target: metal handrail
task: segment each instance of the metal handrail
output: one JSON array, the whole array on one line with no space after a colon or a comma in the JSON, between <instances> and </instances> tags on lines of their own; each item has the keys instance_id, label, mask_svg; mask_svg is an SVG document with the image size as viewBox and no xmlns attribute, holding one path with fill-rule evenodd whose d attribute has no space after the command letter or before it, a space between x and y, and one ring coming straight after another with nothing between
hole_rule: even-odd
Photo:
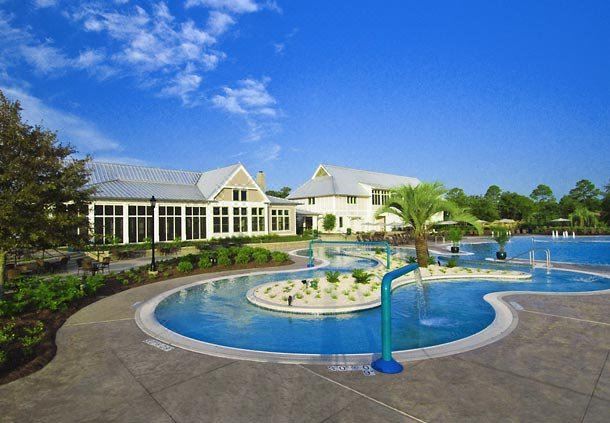
<instances>
[{"instance_id":1,"label":"metal handrail","mask_svg":"<svg viewBox=\"0 0 610 423\"><path fill-rule=\"evenodd\" d=\"M550 269L551 267L551 260L550 249L540 248L532 248L527 251L522 253L521 253L506 260L503 262L507 263L525 255L528 254L529 258L529 262L532 267L536 266L535 265L535 251L545 251L545 263L547 268Z\"/></svg>"},{"instance_id":2,"label":"metal handrail","mask_svg":"<svg viewBox=\"0 0 610 423\"><path fill-rule=\"evenodd\" d=\"M383 373L399 373L403 370L403 366L392 358L391 329L391 300L392 282L396 279L419 268L417 264L410 264L384 274L382 281L381 289L382 325L381 323L382 340L382 357L374 361L371 365L374 369Z\"/></svg>"}]
</instances>

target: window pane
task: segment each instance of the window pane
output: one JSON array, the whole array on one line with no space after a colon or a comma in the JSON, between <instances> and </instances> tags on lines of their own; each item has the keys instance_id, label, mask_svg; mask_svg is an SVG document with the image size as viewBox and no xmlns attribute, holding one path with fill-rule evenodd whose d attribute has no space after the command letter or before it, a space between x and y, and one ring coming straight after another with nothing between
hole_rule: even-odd
<instances>
[{"instance_id":1,"label":"window pane","mask_svg":"<svg viewBox=\"0 0 610 423\"><path fill-rule=\"evenodd\" d=\"M136 218L134 217L130 217L128 222L129 234L129 242L132 243L137 242L137 229Z\"/></svg>"},{"instance_id":2,"label":"window pane","mask_svg":"<svg viewBox=\"0 0 610 423\"><path fill-rule=\"evenodd\" d=\"M135 215L136 213L136 207L134 206L128 206L128 211L129 215Z\"/></svg>"},{"instance_id":3,"label":"window pane","mask_svg":"<svg viewBox=\"0 0 610 423\"><path fill-rule=\"evenodd\" d=\"M120 217L115 219L115 235L117 239L118 237L119 242L123 242L123 219L124 218Z\"/></svg>"},{"instance_id":4,"label":"window pane","mask_svg":"<svg viewBox=\"0 0 610 423\"><path fill-rule=\"evenodd\" d=\"M237 190L233 190L233 201L238 201L239 199L239 191Z\"/></svg>"},{"instance_id":5,"label":"window pane","mask_svg":"<svg viewBox=\"0 0 610 423\"><path fill-rule=\"evenodd\" d=\"M122 215L123 213L123 206L115 206L115 215Z\"/></svg>"},{"instance_id":6,"label":"window pane","mask_svg":"<svg viewBox=\"0 0 610 423\"><path fill-rule=\"evenodd\" d=\"M103 213L103 206L99 205L95 205L94 208L94 214L97 215L102 215Z\"/></svg>"},{"instance_id":7,"label":"window pane","mask_svg":"<svg viewBox=\"0 0 610 423\"><path fill-rule=\"evenodd\" d=\"M243 201L247 201L247 190L243 190L242 192L241 190L241 200Z\"/></svg>"}]
</instances>

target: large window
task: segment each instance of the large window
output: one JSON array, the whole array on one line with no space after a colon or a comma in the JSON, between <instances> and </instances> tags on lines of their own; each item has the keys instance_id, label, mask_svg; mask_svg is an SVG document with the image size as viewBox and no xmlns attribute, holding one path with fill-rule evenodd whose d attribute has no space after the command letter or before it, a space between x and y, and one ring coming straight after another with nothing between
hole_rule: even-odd
<instances>
[{"instance_id":1,"label":"large window","mask_svg":"<svg viewBox=\"0 0 610 423\"><path fill-rule=\"evenodd\" d=\"M290 225L289 210L285 209L273 209L271 212L271 221L272 231L286 231L290 229Z\"/></svg>"},{"instance_id":2,"label":"large window","mask_svg":"<svg viewBox=\"0 0 610 423\"><path fill-rule=\"evenodd\" d=\"M229 207L213 207L213 229L214 233L229 233Z\"/></svg>"},{"instance_id":3,"label":"large window","mask_svg":"<svg viewBox=\"0 0 610 423\"><path fill-rule=\"evenodd\" d=\"M247 201L247 190L233 189L233 201Z\"/></svg>"},{"instance_id":4,"label":"large window","mask_svg":"<svg viewBox=\"0 0 610 423\"><path fill-rule=\"evenodd\" d=\"M186 239L189 240L206 239L206 207L186 207Z\"/></svg>"},{"instance_id":5,"label":"large window","mask_svg":"<svg viewBox=\"0 0 610 423\"><path fill-rule=\"evenodd\" d=\"M129 224L128 222L129 230L129 242L132 243L144 242L146 238L152 239L153 236L152 231L152 208L149 206L132 206L128 206Z\"/></svg>"},{"instance_id":6,"label":"large window","mask_svg":"<svg viewBox=\"0 0 610 423\"><path fill-rule=\"evenodd\" d=\"M386 190L373 189L372 192L372 204L375 205L382 205L386 204L387 200L389 197L389 192Z\"/></svg>"},{"instance_id":7,"label":"large window","mask_svg":"<svg viewBox=\"0 0 610 423\"><path fill-rule=\"evenodd\" d=\"M247 208L243 207L234 207L233 210L233 231L237 233L242 233L248 231L248 227Z\"/></svg>"},{"instance_id":8,"label":"large window","mask_svg":"<svg viewBox=\"0 0 610 423\"><path fill-rule=\"evenodd\" d=\"M265 225L264 208L251 208L252 217L251 221L252 223L252 229L251 227L252 232L261 232L265 230Z\"/></svg>"},{"instance_id":9,"label":"large window","mask_svg":"<svg viewBox=\"0 0 610 423\"><path fill-rule=\"evenodd\" d=\"M94 205L94 233L96 236L96 243L111 243L115 240L121 244L123 241L123 206L103 205Z\"/></svg>"},{"instance_id":10,"label":"large window","mask_svg":"<svg viewBox=\"0 0 610 423\"><path fill-rule=\"evenodd\" d=\"M174 239L181 238L181 218L182 210L181 206L159 206L159 241L173 241Z\"/></svg>"}]
</instances>

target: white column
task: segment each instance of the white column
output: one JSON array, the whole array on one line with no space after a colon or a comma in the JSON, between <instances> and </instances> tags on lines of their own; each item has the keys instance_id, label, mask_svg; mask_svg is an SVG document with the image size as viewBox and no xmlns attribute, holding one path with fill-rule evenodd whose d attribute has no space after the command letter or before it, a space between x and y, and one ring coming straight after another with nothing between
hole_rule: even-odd
<instances>
[{"instance_id":1,"label":"white column","mask_svg":"<svg viewBox=\"0 0 610 423\"><path fill-rule=\"evenodd\" d=\"M159 243L159 204L157 204L153 210L153 224L154 230L153 235L155 243Z\"/></svg>"},{"instance_id":2,"label":"white column","mask_svg":"<svg viewBox=\"0 0 610 423\"><path fill-rule=\"evenodd\" d=\"M88 221L88 238L90 239L94 233L94 207L95 205L96 204L92 203L88 205L88 217L87 215Z\"/></svg>"},{"instance_id":3,"label":"white column","mask_svg":"<svg viewBox=\"0 0 610 423\"><path fill-rule=\"evenodd\" d=\"M182 204L181 209L181 240L186 240L186 206Z\"/></svg>"},{"instance_id":4,"label":"white column","mask_svg":"<svg viewBox=\"0 0 610 423\"><path fill-rule=\"evenodd\" d=\"M129 205L124 203L123 208L123 238L122 242L125 244L129 243Z\"/></svg>"},{"instance_id":5,"label":"white column","mask_svg":"<svg viewBox=\"0 0 610 423\"><path fill-rule=\"evenodd\" d=\"M209 204L205 206L206 210L206 239L210 239L214 237L213 228L213 206Z\"/></svg>"},{"instance_id":6,"label":"white column","mask_svg":"<svg viewBox=\"0 0 610 423\"><path fill-rule=\"evenodd\" d=\"M229 232L228 234L226 233L222 235L226 237L230 236L234 236L235 234L235 232L233 222L233 207L231 206L228 207L229 228Z\"/></svg>"}]
</instances>

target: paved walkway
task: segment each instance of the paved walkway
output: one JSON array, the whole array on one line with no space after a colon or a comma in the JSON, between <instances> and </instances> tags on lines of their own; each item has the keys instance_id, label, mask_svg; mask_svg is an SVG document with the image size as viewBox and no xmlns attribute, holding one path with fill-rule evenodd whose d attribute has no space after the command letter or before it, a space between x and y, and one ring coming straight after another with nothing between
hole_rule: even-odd
<instances>
[{"instance_id":1,"label":"paved walkway","mask_svg":"<svg viewBox=\"0 0 610 423\"><path fill-rule=\"evenodd\" d=\"M42 370L28 377L0 387L0 421L7 422L399 422L491 422L508 421L531 422L608 422L610 414L610 295L566 296L527 295L508 297L520 307L518 327L507 337L487 347L454 356L408 363L403 374L366 376L359 372L334 373L322 366L283 365L230 360L173 349L165 351L143 342L148 338L134 323L134 304L169 289L199 280L202 275L161 282L125 291L91 305L72 316L57 335L58 351L56 358ZM303 266L302 260L291 267Z\"/></svg>"}]
</instances>

